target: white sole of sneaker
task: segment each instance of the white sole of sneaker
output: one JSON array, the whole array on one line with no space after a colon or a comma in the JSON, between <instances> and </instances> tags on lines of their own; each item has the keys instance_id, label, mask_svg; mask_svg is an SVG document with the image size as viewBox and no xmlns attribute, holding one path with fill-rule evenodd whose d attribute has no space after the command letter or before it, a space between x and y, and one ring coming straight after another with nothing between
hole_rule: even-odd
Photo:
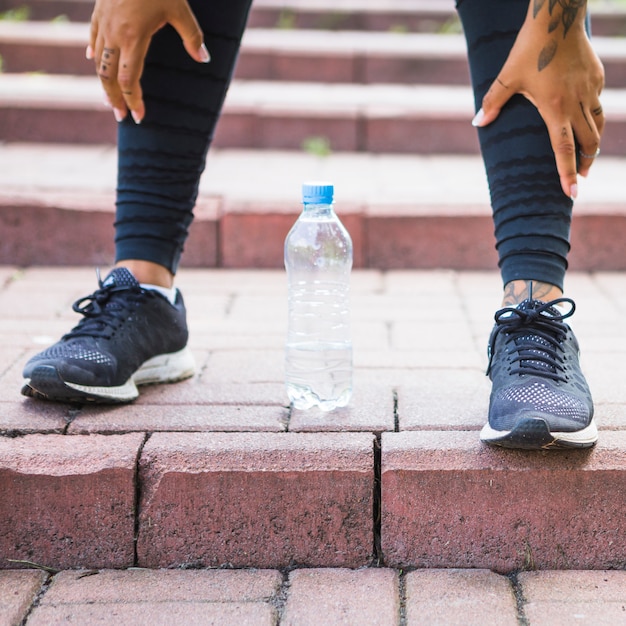
<instances>
[{"instance_id":1,"label":"white sole of sneaker","mask_svg":"<svg viewBox=\"0 0 626 626\"><path fill-rule=\"evenodd\" d=\"M163 383L174 382L191 377L195 372L196 366L194 357L188 347L186 347L180 351L175 353L159 355L145 362L135 373L132 378L136 385L154 384Z\"/></svg>"},{"instance_id":2,"label":"white sole of sneaker","mask_svg":"<svg viewBox=\"0 0 626 626\"><path fill-rule=\"evenodd\" d=\"M586 428L572 432L551 432L543 419L537 418L529 418L520 422L512 431L495 431L488 423L481 429L480 438L484 443L506 447L524 449L573 448L590 448L597 442L598 432L594 420Z\"/></svg>"},{"instance_id":3,"label":"white sole of sneaker","mask_svg":"<svg viewBox=\"0 0 626 626\"><path fill-rule=\"evenodd\" d=\"M68 387L73 389L89 397L98 399L102 401L119 402L128 402L137 398L139 394L137 386L142 385L176 382L193 376L195 369L195 360L189 348L185 348L179 352L161 355L152 358L145 362L125 384L115 387L87 386L69 382L63 383Z\"/></svg>"}]
</instances>

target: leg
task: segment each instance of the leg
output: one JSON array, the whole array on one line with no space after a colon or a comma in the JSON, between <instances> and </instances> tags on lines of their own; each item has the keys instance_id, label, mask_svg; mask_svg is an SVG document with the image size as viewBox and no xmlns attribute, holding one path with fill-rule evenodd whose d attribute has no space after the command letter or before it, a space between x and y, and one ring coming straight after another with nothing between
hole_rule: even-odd
<instances>
[{"instance_id":1,"label":"leg","mask_svg":"<svg viewBox=\"0 0 626 626\"><path fill-rule=\"evenodd\" d=\"M207 65L196 63L188 57L178 36L172 28L165 27L153 37L142 77L146 114L140 126L129 117L120 123L118 138L119 165L115 230L116 268L100 283L97 291L74 304L74 310L85 318L57 343L31 359L25 366L23 394L32 397L65 401L126 402L138 397L137 385L181 380L194 374L194 360L187 346L186 313L182 296L172 285L187 235L207 153L230 81L250 6L250 0L227 0L209 3L199 0L190 3L203 30L213 60Z\"/></svg>"},{"instance_id":2,"label":"leg","mask_svg":"<svg viewBox=\"0 0 626 626\"><path fill-rule=\"evenodd\" d=\"M197 195L200 176L204 169L206 157L233 72L250 5L251 0L228 0L220 3L194 0L190 4L204 33L205 41L211 55L211 62L205 65L190 60L174 28L166 27L155 35L146 59L142 82L147 114L141 125L134 124L130 117L120 124L118 137L119 161L116 232L116 264L133 270L140 281L171 287L193 216L192 212Z\"/></svg>"},{"instance_id":3,"label":"leg","mask_svg":"<svg viewBox=\"0 0 626 626\"><path fill-rule=\"evenodd\" d=\"M479 130L479 138L489 184L500 269L504 284L517 280L535 280L562 289L567 262L572 202L561 190L554 157L544 123L534 106L523 96L515 95L494 123ZM486 90L496 78L513 44L526 15L529 0L462 0L458 6L468 44L468 57L476 105L478 109Z\"/></svg>"},{"instance_id":4,"label":"leg","mask_svg":"<svg viewBox=\"0 0 626 626\"><path fill-rule=\"evenodd\" d=\"M545 124L534 106L524 96L516 95L505 106L496 121L478 132L489 185L499 262L504 288L503 309L496 314L497 323L491 336L489 374L493 383L488 423L481 434L483 441L511 447L538 448L554 446L585 447L596 442L591 396L578 365L578 345L569 327L562 321L573 313L574 303L562 297L569 247L572 201L562 193L554 156ZM526 16L529 0L460 0L457 4L467 41L471 77L477 109L505 61ZM572 309L563 315L558 305L569 303Z\"/></svg>"}]
</instances>

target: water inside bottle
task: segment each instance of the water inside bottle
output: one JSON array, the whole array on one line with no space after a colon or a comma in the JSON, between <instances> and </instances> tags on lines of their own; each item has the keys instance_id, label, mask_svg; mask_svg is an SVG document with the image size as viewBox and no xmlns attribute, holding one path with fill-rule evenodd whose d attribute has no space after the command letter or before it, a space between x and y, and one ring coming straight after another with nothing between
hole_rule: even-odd
<instances>
[{"instance_id":1,"label":"water inside bottle","mask_svg":"<svg viewBox=\"0 0 626 626\"><path fill-rule=\"evenodd\" d=\"M320 344L313 342L306 343L292 343L287 345L286 354L286 370L287 392L290 400L295 408L304 410L317 406L323 411L328 411L345 406L349 403L352 393L352 347L350 342Z\"/></svg>"}]
</instances>

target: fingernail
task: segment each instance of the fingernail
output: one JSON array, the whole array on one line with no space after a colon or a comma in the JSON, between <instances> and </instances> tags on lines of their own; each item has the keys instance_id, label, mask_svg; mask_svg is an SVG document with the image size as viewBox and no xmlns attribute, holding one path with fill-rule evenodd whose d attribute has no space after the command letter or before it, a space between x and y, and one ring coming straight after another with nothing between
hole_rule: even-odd
<instances>
[{"instance_id":1,"label":"fingernail","mask_svg":"<svg viewBox=\"0 0 626 626\"><path fill-rule=\"evenodd\" d=\"M203 63L208 63L210 60L210 55L207 48L205 44L203 43L199 49L198 52L200 58Z\"/></svg>"},{"instance_id":2,"label":"fingernail","mask_svg":"<svg viewBox=\"0 0 626 626\"><path fill-rule=\"evenodd\" d=\"M577 198L578 192L578 186L577 184L573 184L570 188L570 197L573 201L574 200Z\"/></svg>"},{"instance_id":3,"label":"fingernail","mask_svg":"<svg viewBox=\"0 0 626 626\"><path fill-rule=\"evenodd\" d=\"M140 114L136 111L131 110L131 115L135 123L139 125L142 121L142 118Z\"/></svg>"},{"instance_id":4,"label":"fingernail","mask_svg":"<svg viewBox=\"0 0 626 626\"><path fill-rule=\"evenodd\" d=\"M117 108L113 108L113 113L115 118L118 123L123 121L126 116L126 112L124 110Z\"/></svg>"},{"instance_id":5,"label":"fingernail","mask_svg":"<svg viewBox=\"0 0 626 626\"><path fill-rule=\"evenodd\" d=\"M90 46L92 45L88 45L86 49L85 55L87 60L93 60L94 56L94 52L92 47Z\"/></svg>"},{"instance_id":6,"label":"fingernail","mask_svg":"<svg viewBox=\"0 0 626 626\"><path fill-rule=\"evenodd\" d=\"M483 109L481 108L476 114L472 121L472 126L477 127L481 126L481 124L483 120L485 115Z\"/></svg>"}]
</instances>

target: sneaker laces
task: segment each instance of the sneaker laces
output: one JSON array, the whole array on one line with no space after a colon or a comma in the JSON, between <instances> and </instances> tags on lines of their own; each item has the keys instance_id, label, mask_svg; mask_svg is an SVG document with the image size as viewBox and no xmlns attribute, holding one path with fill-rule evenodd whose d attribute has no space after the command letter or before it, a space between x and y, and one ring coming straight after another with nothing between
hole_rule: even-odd
<instances>
[{"instance_id":1,"label":"sneaker laces","mask_svg":"<svg viewBox=\"0 0 626 626\"><path fill-rule=\"evenodd\" d=\"M575 302L568 298L559 298L546 303L530 299L523 302L517 307L508 307L498 310L495 315L496 328L492 334L489 347L489 360L487 375L491 372L495 349L495 341L502 332L507 336L505 343L509 352L518 353L511 362L518 365L509 373L523 375L531 375L566 383L562 344L568 332L568 326L562 321L574 314ZM568 304L571 308L562 314L555 306L562 303Z\"/></svg>"},{"instance_id":2,"label":"sneaker laces","mask_svg":"<svg viewBox=\"0 0 626 626\"><path fill-rule=\"evenodd\" d=\"M110 338L115 330L128 318L129 304L136 303L144 294L137 283L136 287L126 284L118 285L113 282L105 285L98 272L99 289L93 293L77 300L73 303L72 308L75 312L84 316L80 323L62 338L65 340L80 336L86 336ZM123 292L123 298L115 297Z\"/></svg>"}]
</instances>

